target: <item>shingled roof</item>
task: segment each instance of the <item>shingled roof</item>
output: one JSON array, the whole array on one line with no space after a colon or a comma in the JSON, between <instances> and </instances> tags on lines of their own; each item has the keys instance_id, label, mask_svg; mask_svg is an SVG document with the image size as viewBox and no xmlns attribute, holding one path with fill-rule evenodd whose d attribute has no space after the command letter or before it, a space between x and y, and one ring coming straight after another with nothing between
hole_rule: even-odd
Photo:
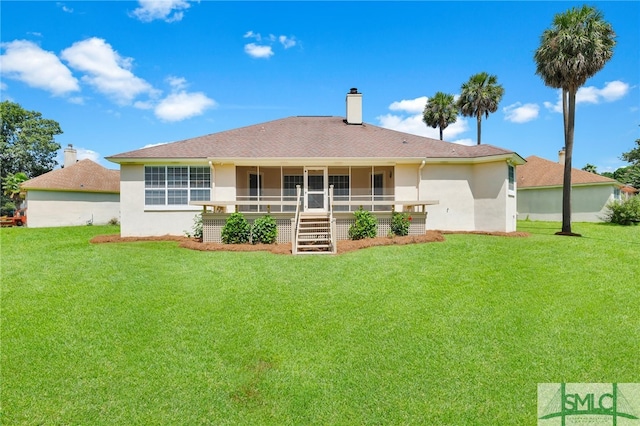
<instances>
[{"instance_id":1,"label":"shingled roof","mask_svg":"<svg viewBox=\"0 0 640 426\"><path fill-rule=\"evenodd\" d=\"M506 155L515 155L520 162L524 161L512 151L488 145L465 146L387 129L366 123L359 125L346 124L342 117L328 116L299 116L286 118L166 144L140 149L111 156L106 159L118 163L136 161L164 159L299 159L311 158L408 159L439 158L444 159L470 159Z\"/></svg>"},{"instance_id":2,"label":"shingled roof","mask_svg":"<svg viewBox=\"0 0 640 426\"><path fill-rule=\"evenodd\" d=\"M563 186L564 164L547 160L536 156L531 156L526 158L527 163L517 167L517 183L519 189L536 187ZM571 176L572 185L603 184L620 184L615 180L593 173L573 168Z\"/></svg>"},{"instance_id":3,"label":"shingled roof","mask_svg":"<svg viewBox=\"0 0 640 426\"><path fill-rule=\"evenodd\" d=\"M110 170L88 159L85 159L67 167L55 170L49 172L24 182L20 187L24 190L38 190L61 191L114 193L120 193L120 172L117 170Z\"/></svg>"}]
</instances>

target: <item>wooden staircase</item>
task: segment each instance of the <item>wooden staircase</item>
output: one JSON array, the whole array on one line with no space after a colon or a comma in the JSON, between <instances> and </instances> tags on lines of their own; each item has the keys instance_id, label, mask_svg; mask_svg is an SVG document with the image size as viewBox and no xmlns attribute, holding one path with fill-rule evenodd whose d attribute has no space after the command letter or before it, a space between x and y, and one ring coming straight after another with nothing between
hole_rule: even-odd
<instances>
[{"instance_id":1,"label":"wooden staircase","mask_svg":"<svg viewBox=\"0 0 640 426\"><path fill-rule=\"evenodd\" d=\"M336 252L332 236L332 225L329 213L300 213L298 220L295 243L295 254L333 254Z\"/></svg>"}]
</instances>

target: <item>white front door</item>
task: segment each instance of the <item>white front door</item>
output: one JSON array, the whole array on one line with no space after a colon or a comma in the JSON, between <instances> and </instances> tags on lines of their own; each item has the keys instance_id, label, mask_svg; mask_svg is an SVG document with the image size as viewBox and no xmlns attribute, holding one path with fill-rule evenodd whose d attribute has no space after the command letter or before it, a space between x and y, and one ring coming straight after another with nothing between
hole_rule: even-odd
<instances>
[{"instance_id":1,"label":"white front door","mask_svg":"<svg viewBox=\"0 0 640 426\"><path fill-rule=\"evenodd\" d=\"M304 210L311 212L327 212L327 167L305 167L304 174Z\"/></svg>"}]
</instances>

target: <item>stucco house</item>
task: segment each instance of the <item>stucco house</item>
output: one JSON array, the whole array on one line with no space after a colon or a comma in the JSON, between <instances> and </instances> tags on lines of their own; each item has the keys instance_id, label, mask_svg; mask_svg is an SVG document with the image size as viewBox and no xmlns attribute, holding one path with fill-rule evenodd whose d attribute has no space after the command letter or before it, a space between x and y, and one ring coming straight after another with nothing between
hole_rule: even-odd
<instances>
[{"instance_id":1,"label":"stucco house","mask_svg":"<svg viewBox=\"0 0 640 426\"><path fill-rule=\"evenodd\" d=\"M527 163L518 167L518 196L517 200L518 220L562 221L562 202L564 163L564 151L560 150L558 162L551 161L535 156L526 157ZM620 200L622 184L612 179L597 174L573 168L572 173L572 220L579 222L601 222L606 212L606 205L612 200Z\"/></svg>"},{"instance_id":2,"label":"stucco house","mask_svg":"<svg viewBox=\"0 0 640 426\"><path fill-rule=\"evenodd\" d=\"M77 161L77 152L70 144L64 151L64 167L49 172L22 183L21 188L25 194L28 222L27 227L43 227L72 226L92 224L105 224L114 218L119 220L120 212L120 174L118 170L110 170L88 159Z\"/></svg>"},{"instance_id":3,"label":"stucco house","mask_svg":"<svg viewBox=\"0 0 640 426\"><path fill-rule=\"evenodd\" d=\"M464 146L382 128L362 121L362 94L353 89L346 95L346 117L326 116L295 116L114 155L106 159L121 165L121 236L143 236L184 233L192 227L194 215L203 211L204 241L220 242L220 231L230 213L240 210L250 222L268 212L278 221L278 242L295 242L293 252L305 233L326 237L326 246L333 248L335 239L345 239L355 211L361 207L374 213L379 221L379 235L388 235L393 210L411 213L410 233L424 233L426 229L512 231L516 229L516 197L515 166L525 163L523 158L513 151L489 145ZM325 246L316 240L309 244Z\"/></svg>"}]
</instances>

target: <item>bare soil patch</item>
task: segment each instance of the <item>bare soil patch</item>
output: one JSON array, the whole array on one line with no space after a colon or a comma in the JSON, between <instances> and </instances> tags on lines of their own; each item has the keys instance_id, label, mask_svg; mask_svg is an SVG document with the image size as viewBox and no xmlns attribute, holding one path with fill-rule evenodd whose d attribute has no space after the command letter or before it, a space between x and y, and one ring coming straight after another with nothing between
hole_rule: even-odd
<instances>
[{"instance_id":1,"label":"bare soil patch","mask_svg":"<svg viewBox=\"0 0 640 426\"><path fill-rule=\"evenodd\" d=\"M95 244L106 243L152 241L178 241L180 247L194 250L207 251L228 251L237 252L268 251L275 254L291 254L291 243L275 244L234 244L204 243L192 238L171 235L147 237L121 237L117 235L103 235L92 238L90 242ZM527 237L531 234L524 232L485 232L479 231L469 232L447 231L427 231L424 235L411 236L379 237L353 241L349 240L338 241L337 246L338 254L344 253L370 247L394 245L416 244L445 241L444 234L473 234L509 237Z\"/></svg>"}]
</instances>

